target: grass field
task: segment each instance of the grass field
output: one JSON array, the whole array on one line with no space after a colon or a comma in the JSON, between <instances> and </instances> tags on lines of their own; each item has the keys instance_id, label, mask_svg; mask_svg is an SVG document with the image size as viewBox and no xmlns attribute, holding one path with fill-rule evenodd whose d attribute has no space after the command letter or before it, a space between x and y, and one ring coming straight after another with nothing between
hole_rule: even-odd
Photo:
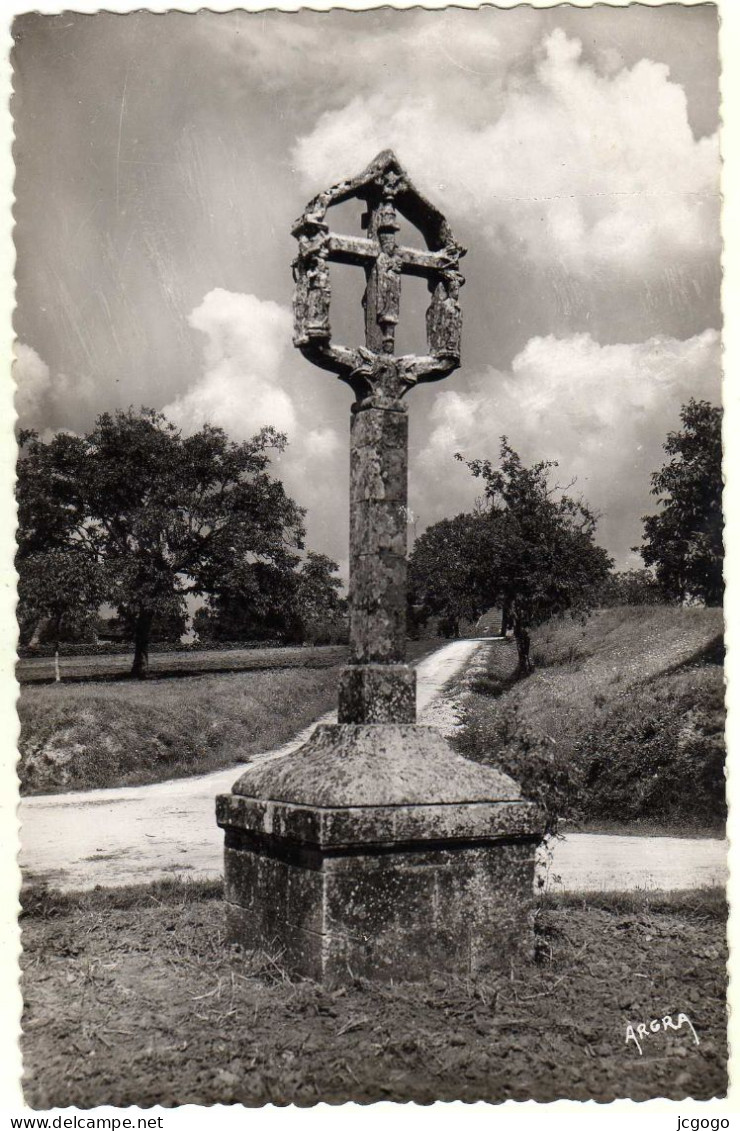
<instances>
[{"instance_id":1,"label":"grass field","mask_svg":"<svg viewBox=\"0 0 740 1131\"><path fill-rule=\"evenodd\" d=\"M533 649L537 667L532 677L514 683L515 651L511 644L490 648L488 671L474 683L459 746L470 758L499 764L550 807L551 816L583 817L591 826L638 821L697 828L720 830L724 819L724 689L722 659L722 614L720 609L649 607L599 611L584 623L568 620L551 622L535 632Z\"/></svg>"},{"instance_id":2,"label":"grass field","mask_svg":"<svg viewBox=\"0 0 740 1131\"><path fill-rule=\"evenodd\" d=\"M190 652L153 652L150 656L150 678L199 675L214 672L261 671L288 668L321 668L334 666L345 661L348 653L347 646L338 646L194 650ZM59 662L61 681L88 681L125 679L129 676L133 660L133 653L121 655L61 656ZM49 657L19 659L16 668L16 676L20 683L49 683L55 680L54 659Z\"/></svg>"},{"instance_id":3,"label":"grass field","mask_svg":"<svg viewBox=\"0 0 740 1131\"><path fill-rule=\"evenodd\" d=\"M21 725L18 772L23 795L141 784L202 773L249 760L254 755L282 744L336 705L339 669L347 654L344 648L246 650L244 657L266 665L270 654L292 652L305 663L237 673L201 674L183 678L157 678L144 681L109 680L22 685L18 708ZM440 640L409 642L409 660L417 660L445 643ZM167 663L167 654L156 657Z\"/></svg>"},{"instance_id":4,"label":"grass field","mask_svg":"<svg viewBox=\"0 0 740 1131\"><path fill-rule=\"evenodd\" d=\"M479 981L435 978L423 985L374 986L360 981L334 992L307 981L289 981L276 962L259 953L245 953L224 944L220 885L171 883L62 897L36 890L28 896L23 917L24 1088L32 1108L233 1103L248 1105L387 1100L522 1100L714 1097L726 1091L726 953L724 893L717 892L584 896L543 901L535 914L536 960ZM641 1054L626 1037L627 1027L684 1012L696 1030L698 1046L686 1026L649 1035Z\"/></svg>"}]
</instances>

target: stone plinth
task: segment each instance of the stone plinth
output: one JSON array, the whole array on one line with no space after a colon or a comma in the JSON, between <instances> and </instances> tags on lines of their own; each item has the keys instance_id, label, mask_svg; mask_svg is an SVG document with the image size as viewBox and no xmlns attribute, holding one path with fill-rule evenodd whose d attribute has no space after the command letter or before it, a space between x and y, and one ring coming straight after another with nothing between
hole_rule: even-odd
<instances>
[{"instance_id":1,"label":"stone plinth","mask_svg":"<svg viewBox=\"0 0 740 1131\"><path fill-rule=\"evenodd\" d=\"M532 901L535 849L541 838L542 815L536 806L522 800L518 786L507 775L457 756L440 733L429 727L402 725L322 725L298 752L245 773L229 795L218 797L217 816L226 833L225 874L229 939L250 948L266 949L293 974L336 983L360 976L378 980L421 980L433 972L477 973L509 963L513 955L532 947L528 918Z\"/></svg>"}]
</instances>

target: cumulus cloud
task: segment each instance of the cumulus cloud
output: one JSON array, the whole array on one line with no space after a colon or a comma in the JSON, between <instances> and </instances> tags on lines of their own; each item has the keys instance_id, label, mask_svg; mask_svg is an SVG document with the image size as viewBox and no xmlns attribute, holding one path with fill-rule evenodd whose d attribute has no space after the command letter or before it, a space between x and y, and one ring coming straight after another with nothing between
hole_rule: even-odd
<instances>
[{"instance_id":1,"label":"cumulus cloud","mask_svg":"<svg viewBox=\"0 0 740 1131\"><path fill-rule=\"evenodd\" d=\"M296 429L296 416L292 400L281 384L281 370L290 342L290 313L277 303L248 294L237 294L218 288L209 292L188 317L189 324L205 336L203 372L189 388L164 408L163 412L189 431L195 431L207 422L223 427L233 438L246 439L265 425L273 425L279 430L290 433Z\"/></svg>"},{"instance_id":2,"label":"cumulus cloud","mask_svg":"<svg viewBox=\"0 0 740 1131\"><path fill-rule=\"evenodd\" d=\"M175 421L186 431L195 431L207 422L223 427L233 439L248 439L264 426L271 425L288 435L291 466L331 459L340 448L340 440L335 430L322 420L322 402L317 398L306 397L296 367L296 356L291 344L292 316L286 307L270 300L263 300L252 294L234 293L216 287L188 316L189 325L204 335L202 373L174 400L163 408L164 414Z\"/></svg>"},{"instance_id":3,"label":"cumulus cloud","mask_svg":"<svg viewBox=\"0 0 740 1131\"><path fill-rule=\"evenodd\" d=\"M71 426L77 427L92 422L96 397L95 385L89 374L80 373L75 381L61 371L53 373L48 365L34 348L18 340L14 346L13 376L16 384L15 403L19 427L36 429L46 439L59 430L72 431Z\"/></svg>"},{"instance_id":4,"label":"cumulus cloud","mask_svg":"<svg viewBox=\"0 0 740 1131\"><path fill-rule=\"evenodd\" d=\"M317 537L335 555L342 538L330 530L336 511L342 511L346 488L346 474L340 455L344 448L337 431L326 423L323 396L306 396L300 364L291 345L292 316L286 307L251 294L235 293L219 288L210 291L188 317L189 326L203 334L203 368L200 375L162 411L186 432L194 432L207 422L222 427L233 440L246 440L267 424L287 434L288 446L284 454L276 457L277 473L296 500L308 508L308 545L317 545Z\"/></svg>"},{"instance_id":5,"label":"cumulus cloud","mask_svg":"<svg viewBox=\"0 0 740 1131\"><path fill-rule=\"evenodd\" d=\"M670 80L668 67L644 58L631 67L603 66L601 70L583 60L581 42L557 28L535 48L530 72L511 70L504 83L442 85L428 84L414 95L394 84L360 95L320 116L313 131L297 140L292 156L307 185L315 189L366 163L369 154L391 145L417 181L449 211L479 226L493 250L511 247L535 263L550 267L554 262L573 274L601 276L616 272L643 277L664 270L666 263L689 260L718 250L719 164L717 135L696 139L689 125L684 89Z\"/></svg>"},{"instance_id":6,"label":"cumulus cloud","mask_svg":"<svg viewBox=\"0 0 740 1131\"><path fill-rule=\"evenodd\" d=\"M15 405L20 425L28 427L36 426L43 422L51 383L49 367L32 347L22 342L16 342L14 348L15 359L13 367L13 376L16 384Z\"/></svg>"},{"instance_id":7,"label":"cumulus cloud","mask_svg":"<svg viewBox=\"0 0 740 1131\"><path fill-rule=\"evenodd\" d=\"M532 338L514 360L509 372L489 370L473 379L467 391L441 391L431 411L431 433L418 458L414 480L423 485L444 463L449 474L445 510L467 508L480 487L463 466L451 461L456 449L471 457L497 458L499 437L504 433L526 461L548 458L559 461L558 482L564 485L576 478L570 493L581 495L602 514L599 539L624 561L627 548L641 539L640 515L655 508L650 493L650 474L665 460L661 445L668 431L679 426L679 407L692 396L718 403L720 391L720 344L718 332L710 330L685 341L661 336L638 343L602 345L585 332L560 339L551 336ZM417 504L426 521L436 521L435 500L430 496Z\"/></svg>"}]
</instances>

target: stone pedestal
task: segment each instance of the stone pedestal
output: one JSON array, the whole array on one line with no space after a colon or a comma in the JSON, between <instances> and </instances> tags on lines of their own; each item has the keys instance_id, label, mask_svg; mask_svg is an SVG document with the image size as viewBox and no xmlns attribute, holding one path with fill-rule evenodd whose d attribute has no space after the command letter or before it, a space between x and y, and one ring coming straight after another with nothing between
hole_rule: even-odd
<instances>
[{"instance_id":1,"label":"stone pedestal","mask_svg":"<svg viewBox=\"0 0 740 1131\"><path fill-rule=\"evenodd\" d=\"M474 974L502 966L532 946L528 920L533 896L534 854L541 837L541 813L535 805L522 800L517 783L501 772L475 764L457 755L434 728L402 724L318 726L307 743L294 754L245 772L231 794L217 798L218 823L226 830L225 889L229 938L247 947L267 950L291 973L335 984L359 976L379 980L422 980L435 972Z\"/></svg>"}]
</instances>

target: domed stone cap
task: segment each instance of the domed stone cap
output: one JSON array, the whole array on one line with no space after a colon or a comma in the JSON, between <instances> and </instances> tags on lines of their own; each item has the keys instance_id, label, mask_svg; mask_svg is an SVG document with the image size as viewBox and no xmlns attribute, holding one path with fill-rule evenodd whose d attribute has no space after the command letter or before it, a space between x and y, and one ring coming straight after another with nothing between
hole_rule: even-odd
<instances>
[{"instance_id":1,"label":"domed stone cap","mask_svg":"<svg viewBox=\"0 0 740 1131\"><path fill-rule=\"evenodd\" d=\"M242 797L322 808L435 805L522 800L520 788L514 780L499 770L477 764L456 753L438 729L410 724L373 725L334 724L318 726L306 744L292 754L246 771L234 786L232 792Z\"/></svg>"}]
</instances>

